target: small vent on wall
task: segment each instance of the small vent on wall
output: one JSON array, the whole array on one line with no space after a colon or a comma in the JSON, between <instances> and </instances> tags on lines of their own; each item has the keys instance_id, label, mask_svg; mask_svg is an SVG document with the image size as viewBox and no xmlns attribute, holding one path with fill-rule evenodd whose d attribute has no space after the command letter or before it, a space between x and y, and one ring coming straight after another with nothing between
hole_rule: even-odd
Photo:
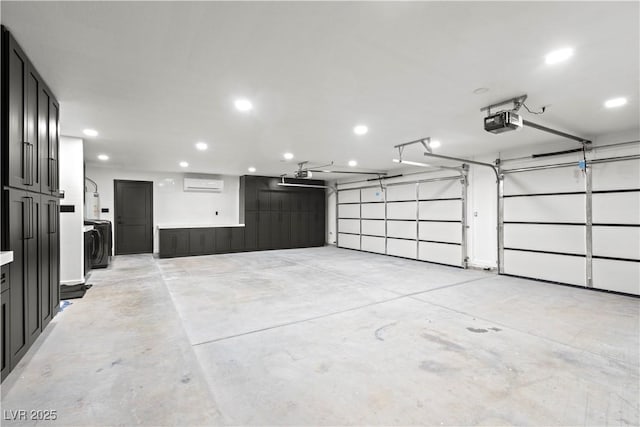
<instances>
[{"instance_id":1,"label":"small vent on wall","mask_svg":"<svg viewBox=\"0 0 640 427\"><path fill-rule=\"evenodd\" d=\"M188 178L184 177L184 192L222 192L224 187L224 181L220 180L211 179L193 178Z\"/></svg>"}]
</instances>

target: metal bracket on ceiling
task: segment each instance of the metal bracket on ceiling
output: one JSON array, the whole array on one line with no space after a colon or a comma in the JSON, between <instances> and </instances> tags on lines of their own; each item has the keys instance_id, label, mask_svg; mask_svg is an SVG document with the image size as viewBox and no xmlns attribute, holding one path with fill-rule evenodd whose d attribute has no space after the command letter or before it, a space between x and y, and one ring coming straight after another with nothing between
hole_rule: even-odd
<instances>
[{"instance_id":1,"label":"metal bracket on ceiling","mask_svg":"<svg viewBox=\"0 0 640 427\"><path fill-rule=\"evenodd\" d=\"M585 149L592 143L592 141L582 137L577 136L560 131L523 119L522 124L525 126L529 127L569 139L576 141L582 144ZM529 95L525 94L523 95L504 100L487 106L480 109L481 112L487 111L487 115L491 115L491 109L512 103L513 107L509 110L517 113L524 104Z\"/></svg>"},{"instance_id":2,"label":"metal bracket on ceiling","mask_svg":"<svg viewBox=\"0 0 640 427\"><path fill-rule=\"evenodd\" d=\"M528 96L529 95L525 94L520 96L515 97L496 103L487 106L480 109L481 112L486 111L488 112L488 115L491 115L491 109L497 107L505 105L513 102L513 107L511 111L517 112L525 102Z\"/></svg>"},{"instance_id":3,"label":"metal bracket on ceiling","mask_svg":"<svg viewBox=\"0 0 640 427\"><path fill-rule=\"evenodd\" d=\"M396 145L393 147L398 149L399 157L399 163L402 163L402 155L406 146L417 144L421 144L426 151L430 153L432 152L432 150L429 144L431 140L430 136L429 137L423 138L416 140Z\"/></svg>"}]
</instances>

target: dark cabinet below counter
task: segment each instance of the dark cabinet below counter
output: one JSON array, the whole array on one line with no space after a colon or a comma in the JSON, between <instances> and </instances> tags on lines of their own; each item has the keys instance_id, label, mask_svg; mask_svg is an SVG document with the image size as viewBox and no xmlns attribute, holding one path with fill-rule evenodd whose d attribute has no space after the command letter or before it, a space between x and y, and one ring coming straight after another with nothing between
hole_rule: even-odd
<instances>
[{"instance_id":1,"label":"dark cabinet below counter","mask_svg":"<svg viewBox=\"0 0 640 427\"><path fill-rule=\"evenodd\" d=\"M244 227L239 227L207 227L185 228L168 228L159 230L159 254L160 258L166 258L187 256L206 255L237 252L245 251L244 236Z\"/></svg>"}]
</instances>

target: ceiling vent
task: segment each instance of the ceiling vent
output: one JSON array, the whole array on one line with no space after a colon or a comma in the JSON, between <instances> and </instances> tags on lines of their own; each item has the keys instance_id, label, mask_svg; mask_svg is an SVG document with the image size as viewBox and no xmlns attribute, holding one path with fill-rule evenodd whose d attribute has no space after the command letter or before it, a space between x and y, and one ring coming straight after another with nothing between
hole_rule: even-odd
<instances>
[{"instance_id":1,"label":"ceiling vent","mask_svg":"<svg viewBox=\"0 0 640 427\"><path fill-rule=\"evenodd\" d=\"M224 181L220 180L209 179L195 178L184 178L184 192L222 192L224 187Z\"/></svg>"}]
</instances>

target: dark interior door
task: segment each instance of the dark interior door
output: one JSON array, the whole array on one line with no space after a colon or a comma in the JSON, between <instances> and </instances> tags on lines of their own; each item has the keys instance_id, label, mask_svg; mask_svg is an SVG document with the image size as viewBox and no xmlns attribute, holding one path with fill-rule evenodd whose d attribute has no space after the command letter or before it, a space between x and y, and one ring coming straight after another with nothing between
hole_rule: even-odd
<instances>
[{"instance_id":1,"label":"dark interior door","mask_svg":"<svg viewBox=\"0 0 640 427\"><path fill-rule=\"evenodd\" d=\"M152 253L153 249L153 183L146 181L137 181L115 180L114 184L115 204L115 255L145 253Z\"/></svg>"}]
</instances>

